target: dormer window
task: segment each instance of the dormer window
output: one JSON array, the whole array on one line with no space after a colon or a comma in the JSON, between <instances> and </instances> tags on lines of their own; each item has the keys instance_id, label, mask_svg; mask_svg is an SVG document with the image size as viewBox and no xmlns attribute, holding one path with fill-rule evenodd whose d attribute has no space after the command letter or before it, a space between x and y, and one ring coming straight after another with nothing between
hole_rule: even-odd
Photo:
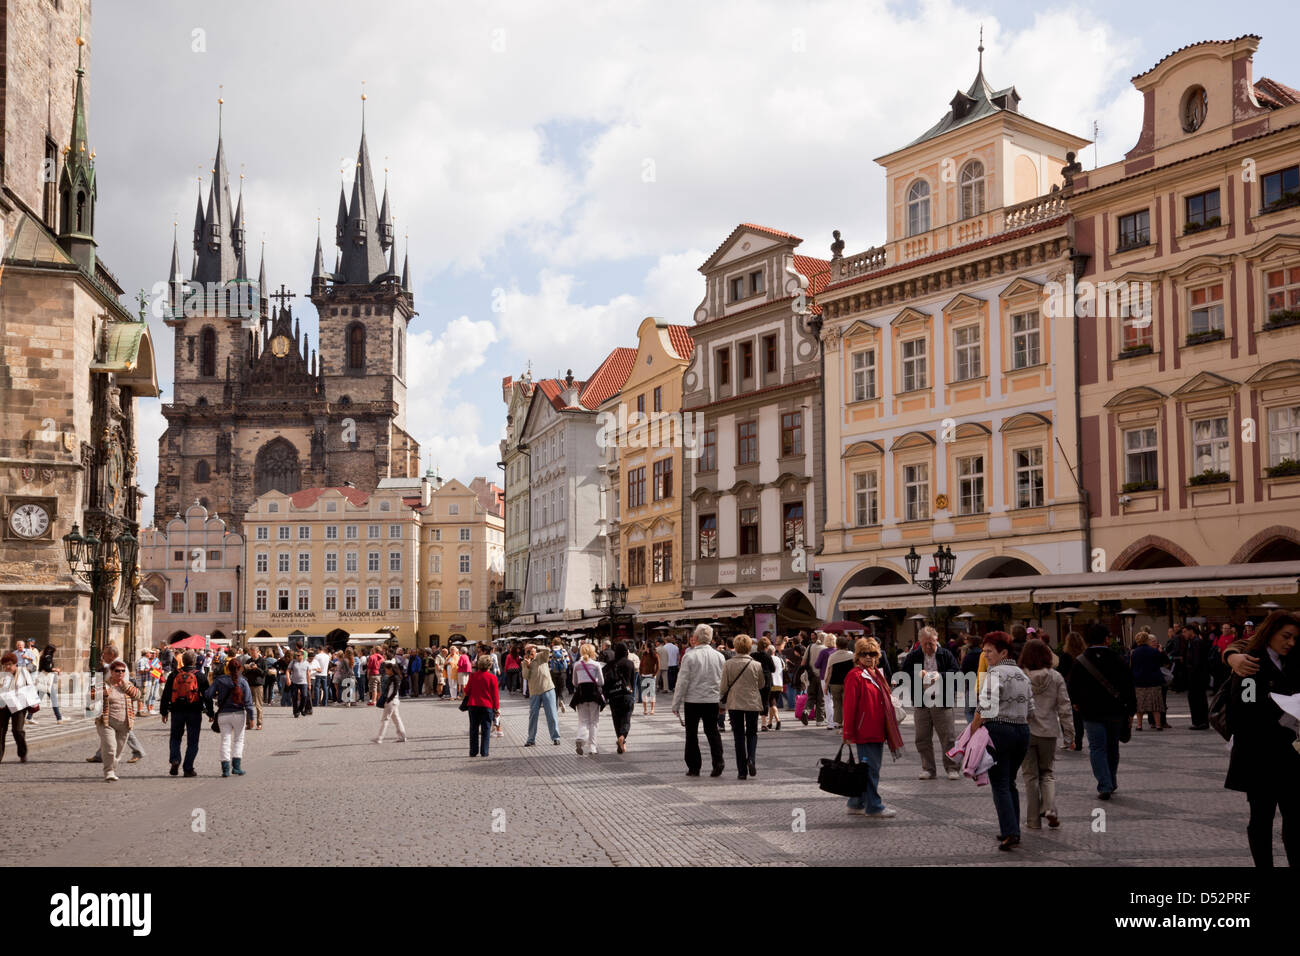
<instances>
[{"instance_id":1,"label":"dormer window","mask_svg":"<svg viewBox=\"0 0 1300 956\"><path fill-rule=\"evenodd\" d=\"M1208 99L1205 89L1198 85L1190 88L1184 95L1180 110L1182 127L1185 132L1190 133L1197 131L1204 123L1207 111Z\"/></svg>"},{"instance_id":2,"label":"dormer window","mask_svg":"<svg viewBox=\"0 0 1300 956\"><path fill-rule=\"evenodd\" d=\"M928 232L930 228L930 186L923 180L918 180L909 187L907 198L908 220L908 235L913 236Z\"/></svg>"},{"instance_id":3,"label":"dormer window","mask_svg":"<svg viewBox=\"0 0 1300 956\"><path fill-rule=\"evenodd\" d=\"M964 165L959 176L960 186L961 218L966 219L982 214L985 208L985 172L983 164L978 161L971 161Z\"/></svg>"},{"instance_id":4,"label":"dormer window","mask_svg":"<svg viewBox=\"0 0 1300 956\"><path fill-rule=\"evenodd\" d=\"M738 301L746 297L745 288L745 279L742 275L730 279L730 298L733 302Z\"/></svg>"},{"instance_id":5,"label":"dormer window","mask_svg":"<svg viewBox=\"0 0 1300 956\"><path fill-rule=\"evenodd\" d=\"M761 270L750 273L749 278L749 287L751 295L758 294L764 292L764 283L763 272Z\"/></svg>"}]
</instances>

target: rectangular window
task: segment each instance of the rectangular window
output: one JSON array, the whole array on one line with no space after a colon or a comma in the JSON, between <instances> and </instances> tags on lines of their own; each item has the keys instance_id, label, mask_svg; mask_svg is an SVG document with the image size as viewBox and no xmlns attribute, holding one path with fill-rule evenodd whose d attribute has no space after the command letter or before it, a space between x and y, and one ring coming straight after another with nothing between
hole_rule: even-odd
<instances>
[{"instance_id":1,"label":"rectangular window","mask_svg":"<svg viewBox=\"0 0 1300 956\"><path fill-rule=\"evenodd\" d=\"M345 529L345 538L349 540L357 540L359 537L359 525L348 525Z\"/></svg>"},{"instance_id":2,"label":"rectangular window","mask_svg":"<svg viewBox=\"0 0 1300 956\"><path fill-rule=\"evenodd\" d=\"M471 590L466 588L458 589L458 611L468 611L472 608L470 606L471 598Z\"/></svg>"},{"instance_id":3,"label":"rectangular window","mask_svg":"<svg viewBox=\"0 0 1300 956\"><path fill-rule=\"evenodd\" d=\"M980 333L980 326L968 326L954 330L954 381L962 381L979 377L982 373Z\"/></svg>"},{"instance_id":4,"label":"rectangular window","mask_svg":"<svg viewBox=\"0 0 1300 956\"><path fill-rule=\"evenodd\" d=\"M435 612L441 612L441 592L437 589L430 589L428 593L428 610Z\"/></svg>"},{"instance_id":5,"label":"rectangular window","mask_svg":"<svg viewBox=\"0 0 1300 956\"><path fill-rule=\"evenodd\" d=\"M337 588L326 588L324 592L324 610L329 611L337 611Z\"/></svg>"},{"instance_id":6,"label":"rectangular window","mask_svg":"<svg viewBox=\"0 0 1300 956\"><path fill-rule=\"evenodd\" d=\"M644 586L646 582L645 577L645 547L627 549L627 585L632 586Z\"/></svg>"},{"instance_id":7,"label":"rectangular window","mask_svg":"<svg viewBox=\"0 0 1300 956\"><path fill-rule=\"evenodd\" d=\"M984 476L984 460L982 455L956 458L958 482L958 514L965 515L982 514L985 509Z\"/></svg>"},{"instance_id":8,"label":"rectangular window","mask_svg":"<svg viewBox=\"0 0 1300 956\"><path fill-rule=\"evenodd\" d=\"M1201 420L1192 422L1193 444L1193 456L1192 475L1199 475L1208 471L1228 473L1230 468L1229 422L1227 416Z\"/></svg>"},{"instance_id":9,"label":"rectangular window","mask_svg":"<svg viewBox=\"0 0 1300 956\"><path fill-rule=\"evenodd\" d=\"M367 568L368 572L376 572L380 571L380 553L377 551L369 551L367 558Z\"/></svg>"},{"instance_id":10,"label":"rectangular window","mask_svg":"<svg viewBox=\"0 0 1300 956\"><path fill-rule=\"evenodd\" d=\"M757 422L748 422L737 425L737 432L738 437L737 446L737 464L742 465L756 463L758 459L758 427Z\"/></svg>"},{"instance_id":11,"label":"rectangular window","mask_svg":"<svg viewBox=\"0 0 1300 956\"><path fill-rule=\"evenodd\" d=\"M759 554L759 508L741 508L739 512L739 544L738 553L742 555Z\"/></svg>"},{"instance_id":12,"label":"rectangular window","mask_svg":"<svg viewBox=\"0 0 1300 956\"><path fill-rule=\"evenodd\" d=\"M448 516L455 516L459 514L459 504L455 502L448 503Z\"/></svg>"},{"instance_id":13,"label":"rectangular window","mask_svg":"<svg viewBox=\"0 0 1300 956\"><path fill-rule=\"evenodd\" d=\"M703 559L717 558L717 519L715 514L700 515L698 519L698 547L699 557Z\"/></svg>"},{"instance_id":14,"label":"rectangular window","mask_svg":"<svg viewBox=\"0 0 1300 956\"><path fill-rule=\"evenodd\" d=\"M1041 507L1044 503L1044 483L1043 452L1041 447L1034 447L1014 451L1016 490L1016 508L1030 508Z\"/></svg>"},{"instance_id":15,"label":"rectangular window","mask_svg":"<svg viewBox=\"0 0 1300 956\"><path fill-rule=\"evenodd\" d=\"M290 555L286 552L282 552L277 555L277 564L278 572L282 573L286 573L290 571Z\"/></svg>"},{"instance_id":16,"label":"rectangular window","mask_svg":"<svg viewBox=\"0 0 1300 956\"><path fill-rule=\"evenodd\" d=\"M902 359L902 383L904 392L927 388L926 339L918 338L902 342L900 347Z\"/></svg>"},{"instance_id":17,"label":"rectangular window","mask_svg":"<svg viewBox=\"0 0 1300 956\"><path fill-rule=\"evenodd\" d=\"M628 470L627 508L645 506L645 467Z\"/></svg>"},{"instance_id":18,"label":"rectangular window","mask_svg":"<svg viewBox=\"0 0 1300 956\"><path fill-rule=\"evenodd\" d=\"M290 526L277 526L277 540L290 540Z\"/></svg>"},{"instance_id":19,"label":"rectangular window","mask_svg":"<svg viewBox=\"0 0 1300 956\"><path fill-rule=\"evenodd\" d=\"M754 374L754 350L752 342L742 342L739 347L740 353L741 377L742 381L753 378Z\"/></svg>"},{"instance_id":20,"label":"rectangular window","mask_svg":"<svg viewBox=\"0 0 1300 956\"><path fill-rule=\"evenodd\" d=\"M746 297L745 288L745 280L743 276L738 276L730 279L730 295L731 301L738 301Z\"/></svg>"},{"instance_id":21,"label":"rectangular window","mask_svg":"<svg viewBox=\"0 0 1300 956\"><path fill-rule=\"evenodd\" d=\"M310 552L298 552L298 573L309 573L311 569L311 556Z\"/></svg>"},{"instance_id":22,"label":"rectangular window","mask_svg":"<svg viewBox=\"0 0 1300 956\"><path fill-rule=\"evenodd\" d=\"M209 565L220 565L222 558L222 552L219 550L209 550L207 553L207 560Z\"/></svg>"},{"instance_id":23,"label":"rectangular window","mask_svg":"<svg viewBox=\"0 0 1300 956\"><path fill-rule=\"evenodd\" d=\"M929 496L928 463L904 466L905 510L905 520L924 520L929 518Z\"/></svg>"},{"instance_id":24,"label":"rectangular window","mask_svg":"<svg viewBox=\"0 0 1300 956\"><path fill-rule=\"evenodd\" d=\"M1151 348L1153 344L1153 322L1150 300L1139 292L1133 290L1131 285L1123 293L1120 303L1120 314L1122 329L1122 346L1124 351L1132 351Z\"/></svg>"},{"instance_id":25,"label":"rectangular window","mask_svg":"<svg viewBox=\"0 0 1300 956\"><path fill-rule=\"evenodd\" d=\"M804 455L804 449L802 427L802 412L782 413L781 426L781 452L783 457Z\"/></svg>"},{"instance_id":26,"label":"rectangular window","mask_svg":"<svg viewBox=\"0 0 1300 956\"><path fill-rule=\"evenodd\" d=\"M196 592L194 595L194 614L204 614L208 613L208 592Z\"/></svg>"},{"instance_id":27,"label":"rectangular window","mask_svg":"<svg viewBox=\"0 0 1300 956\"><path fill-rule=\"evenodd\" d=\"M637 412L641 415L645 415L645 394L644 393L637 395L636 400Z\"/></svg>"},{"instance_id":28,"label":"rectangular window","mask_svg":"<svg viewBox=\"0 0 1300 956\"><path fill-rule=\"evenodd\" d=\"M1041 363L1041 338L1039 312L1036 311L1012 315L1012 369L1019 369L1035 366Z\"/></svg>"},{"instance_id":29,"label":"rectangular window","mask_svg":"<svg viewBox=\"0 0 1300 956\"><path fill-rule=\"evenodd\" d=\"M1217 226L1221 223L1220 208L1220 192L1217 188L1185 198L1185 232L1193 232L1204 228Z\"/></svg>"},{"instance_id":30,"label":"rectangular window","mask_svg":"<svg viewBox=\"0 0 1300 956\"><path fill-rule=\"evenodd\" d=\"M1280 208L1300 202L1300 166L1293 166L1263 176L1261 182L1262 207L1265 212L1273 208Z\"/></svg>"},{"instance_id":31,"label":"rectangular window","mask_svg":"<svg viewBox=\"0 0 1300 956\"><path fill-rule=\"evenodd\" d=\"M466 542L471 541L471 528L459 528L459 541ZM556 515L558 521L558 512L557 510Z\"/></svg>"},{"instance_id":32,"label":"rectangular window","mask_svg":"<svg viewBox=\"0 0 1300 956\"><path fill-rule=\"evenodd\" d=\"M327 540L338 540L338 526L326 526L325 531L326 532L325 536Z\"/></svg>"},{"instance_id":33,"label":"rectangular window","mask_svg":"<svg viewBox=\"0 0 1300 956\"><path fill-rule=\"evenodd\" d=\"M1300 462L1300 405L1268 409L1269 438L1269 466L1276 466L1287 460Z\"/></svg>"},{"instance_id":34,"label":"rectangular window","mask_svg":"<svg viewBox=\"0 0 1300 956\"><path fill-rule=\"evenodd\" d=\"M653 544L652 549L652 580L656 583L669 582L673 580L672 573L672 544L670 540Z\"/></svg>"},{"instance_id":35,"label":"rectangular window","mask_svg":"<svg viewBox=\"0 0 1300 956\"><path fill-rule=\"evenodd\" d=\"M269 528L265 526L260 526L256 528L256 540L269 540Z\"/></svg>"},{"instance_id":36,"label":"rectangular window","mask_svg":"<svg viewBox=\"0 0 1300 956\"><path fill-rule=\"evenodd\" d=\"M1293 267L1285 270L1279 269L1269 271L1266 276L1267 312L1269 317L1283 317L1284 313L1289 312L1300 314L1300 267Z\"/></svg>"},{"instance_id":37,"label":"rectangular window","mask_svg":"<svg viewBox=\"0 0 1300 956\"><path fill-rule=\"evenodd\" d=\"M765 374L776 374L778 370L778 336L773 334L763 337L763 346Z\"/></svg>"},{"instance_id":38,"label":"rectangular window","mask_svg":"<svg viewBox=\"0 0 1300 956\"><path fill-rule=\"evenodd\" d=\"M389 601L388 610L401 610L402 604L402 588L398 587L391 587L389 590Z\"/></svg>"},{"instance_id":39,"label":"rectangular window","mask_svg":"<svg viewBox=\"0 0 1300 956\"><path fill-rule=\"evenodd\" d=\"M303 525L298 527L298 534L297 536L299 540L311 540L311 525Z\"/></svg>"},{"instance_id":40,"label":"rectangular window","mask_svg":"<svg viewBox=\"0 0 1300 956\"><path fill-rule=\"evenodd\" d=\"M804 506L802 502L785 502L782 507L783 533L783 548L788 552L797 547L802 546L804 539Z\"/></svg>"},{"instance_id":41,"label":"rectangular window","mask_svg":"<svg viewBox=\"0 0 1300 956\"><path fill-rule=\"evenodd\" d=\"M257 589L255 592L255 610L261 612L267 611L268 607L268 593L267 589Z\"/></svg>"},{"instance_id":42,"label":"rectangular window","mask_svg":"<svg viewBox=\"0 0 1300 956\"><path fill-rule=\"evenodd\" d=\"M367 610L374 611L380 609L380 589L377 587L367 587Z\"/></svg>"},{"instance_id":43,"label":"rectangular window","mask_svg":"<svg viewBox=\"0 0 1300 956\"><path fill-rule=\"evenodd\" d=\"M1119 237L1118 251L1139 247L1149 244L1150 240L1149 219L1149 210L1143 210L1119 217L1118 225Z\"/></svg>"},{"instance_id":44,"label":"rectangular window","mask_svg":"<svg viewBox=\"0 0 1300 956\"><path fill-rule=\"evenodd\" d=\"M277 611L290 611L290 593L288 588L281 588L277 590Z\"/></svg>"},{"instance_id":45,"label":"rectangular window","mask_svg":"<svg viewBox=\"0 0 1300 956\"><path fill-rule=\"evenodd\" d=\"M432 574L441 575L441 555L437 554L432 554L430 557L430 573Z\"/></svg>"},{"instance_id":46,"label":"rectangular window","mask_svg":"<svg viewBox=\"0 0 1300 956\"><path fill-rule=\"evenodd\" d=\"M764 273L760 270L750 273L749 278L749 284L750 294L758 294L764 292Z\"/></svg>"},{"instance_id":47,"label":"rectangular window","mask_svg":"<svg viewBox=\"0 0 1300 956\"><path fill-rule=\"evenodd\" d=\"M1152 488L1158 487L1159 475L1158 469L1157 430L1153 427L1130 430L1124 433L1125 461L1125 484L1148 484Z\"/></svg>"},{"instance_id":48,"label":"rectangular window","mask_svg":"<svg viewBox=\"0 0 1300 956\"><path fill-rule=\"evenodd\" d=\"M345 556L345 572L358 572L358 567L359 553L355 551L348 551Z\"/></svg>"},{"instance_id":49,"label":"rectangular window","mask_svg":"<svg viewBox=\"0 0 1300 956\"><path fill-rule=\"evenodd\" d=\"M269 569L269 564L267 552L258 552L255 557L255 571L258 573L267 573Z\"/></svg>"},{"instance_id":50,"label":"rectangular window","mask_svg":"<svg viewBox=\"0 0 1300 956\"><path fill-rule=\"evenodd\" d=\"M854 351L851 356L852 390L852 400L856 402L874 399L876 395L876 366L875 353L873 349Z\"/></svg>"},{"instance_id":51,"label":"rectangular window","mask_svg":"<svg viewBox=\"0 0 1300 956\"><path fill-rule=\"evenodd\" d=\"M652 407L654 412L662 412L663 408L662 397L662 386L656 386L653 390L653 400Z\"/></svg>"},{"instance_id":52,"label":"rectangular window","mask_svg":"<svg viewBox=\"0 0 1300 956\"><path fill-rule=\"evenodd\" d=\"M232 613L232 592L226 591L218 592L218 613Z\"/></svg>"},{"instance_id":53,"label":"rectangular window","mask_svg":"<svg viewBox=\"0 0 1300 956\"><path fill-rule=\"evenodd\" d=\"M171 614L185 614L185 596L184 592L173 592L171 595ZM259 592L264 595L266 592Z\"/></svg>"},{"instance_id":54,"label":"rectangular window","mask_svg":"<svg viewBox=\"0 0 1300 956\"><path fill-rule=\"evenodd\" d=\"M325 553L325 571L328 573L336 573L338 569L338 553L334 551L330 551Z\"/></svg>"},{"instance_id":55,"label":"rectangular window","mask_svg":"<svg viewBox=\"0 0 1300 956\"><path fill-rule=\"evenodd\" d=\"M876 471L855 473L854 478L855 512L855 522L858 527L874 525L879 523L879 510L878 479Z\"/></svg>"},{"instance_id":56,"label":"rectangular window","mask_svg":"<svg viewBox=\"0 0 1300 956\"><path fill-rule=\"evenodd\" d=\"M344 610L357 610L358 598L358 589L354 587L345 588L344 597Z\"/></svg>"},{"instance_id":57,"label":"rectangular window","mask_svg":"<svg viewBox=\"0 0 1300 956\"><path fill-rule=\"evenodd\" d=\"M434 528L431 533L431 541L438 542L442 541L441 529Z\"/></svg>"},{"instance_id":58,"label":"rectangular window","mask_svg":"<svg viewBox=\"0 0 1300 956\"><path fill-rule=\"evenodd\" d=\"M310 588L299 588L297 591L297 611L310 611Z\"/></svg>"},{"instance_id":59,"label":"rectangular window","mask_svg":"<svg viewBox=\"0 0 1300 956\"><path fill-rule=\"evenodd\" d=\"M1213 332L1224 332L1223 283L1217 283L1210 286L1191 290L1189 294L1189 322L1188 335L1194 335Z\"/></svg>"},{"instance_id":60,"label":"rectangular window","mask_svg":"<svg viewBox=\"0 0 1300 956\"><path fill-rule=\"evenodd\" d=\"M728 348L724 347L716 352L716 356L717 382L719 386L725 386L730 384L730 353Z\"/></svg>"},{"instance_id":61,"label":"rectangular window","mask_svg":"<svg viewBox=\"0 0 1300 956\"><path fill-rule=\"evenodd\" d=\"M653 475L654 481L653 496L655 501L663 500L672 496L673 492L673 460L669 458L653 462Z\"/></svg>"},{"instance_id":62,"label":"rectangular window","mask_svg":"<svg viewBox=\"0 0 1300 956\"><path fill-rule=\"evenodd\" d=\"M381 526L376 524L371 524L367 526L367 538L371 540L379 538L381 533Z\"/></svg>"},{"instance_id":63,"label":"rectangular window","mask_svg":"<svg viewBox=\"0 0 1300 956\"><path fill-rule=\"evenodd\" d=\"M180 562L184 562L184 550L177 550L173 552L173 560Z\"/></svg>"},{"instance_id":64,"label":"rectangular window","mask_svg":"<svg viewBox=\"0 0 1300 956\"><path fill-rule=\"evenodd\" d=\"M466 554L459 555L458 569L460 574L467 574L471 573L471 555Z\"/></svg>"},{"instance_id":65,"label":"rectangular window","mask_svg":"<svg viewBox=\"0 0 1300 956\"><path fill-rule=\"evenodd\" d=\"M402 569L402 554L398 551L391 551L389 554L389 568L390 572L400 572Z\"/></svg>"},{"instance_id":66,"label":"rectangular window","mask_svg":"<svg viewBox=\"0 0 1300 956\"><path fill-rule=\"evenodd\" d=\"M704 429L701 438L701 450L698 471L713 471L717 469L717 436L716 429Z\"/></svg>"}]
</instances>

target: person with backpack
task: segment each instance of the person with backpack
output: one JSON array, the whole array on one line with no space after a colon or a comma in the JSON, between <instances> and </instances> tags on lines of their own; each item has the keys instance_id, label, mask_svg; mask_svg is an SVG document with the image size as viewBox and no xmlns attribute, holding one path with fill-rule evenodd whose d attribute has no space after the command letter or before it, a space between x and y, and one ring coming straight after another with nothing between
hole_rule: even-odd
<instances>
[{"instance_id":1,"label":"person with backpack","mask_svg":"<svg viewBox=\"0 0 1300 956\"><path fill-rule=\"evenodd\" d=\"M250 729L263 730L263 687L265 679L264 660L255 646L243 661L245 678L251 689L254 708L256 716L255 723L250 725Z\"/></svg>"},{"instance_id":2,"label":"person with backpack","mask_svg":"<svg viewBox=\"0 0 1300 956\"><path fill-rule=\"evenodd\" d=\"M1285 715L1271 695L1288 696L1300 693L1300 656L1294 648L1300 637L1300 616L1280 609L1269 615L1239 653L1246 653L1258 662L1258 670L1248 678L1235 674L1216 696L1213 717L1222 714L1231 746L1225 788L1246 793L1250 811L1246 832L1253 861L1257 867L1273 867L1273 833L1275 813L1280 810L1282 817L1282 839L1289 866L1300 866L1300 756L1294 724L1287 726L1281 722ZM1245 681L1253 681L1253 693L1246 693Z\"/></svg>"},{"instance_id":3,"label":"person with backpack","mask_svg":"<svg viewBox=\"0 0 1300 956\"><path fill-rule=\"evenodd\" d=\"M596 650L593 644L583 642L579 648L580 658L573 666L572 679L574 693L571 703L577 713L579 724L578 734L575 743L577 755L584 755L584 744L589 755L596 755L599 713L606 703L603 691L603 672L600 665L596 660Z\"/></svg>"},{"instance_id":4,"label":"person with backpack","mask_svg":"<svg viewBox=\"0 0 1300 956\"><path fill-rule=\"evenodd\" d=\"M571 661L570 656L564 645L563 639L559 637L554 637L551 642L549 657L550 674L554 687L557 706L560 713L566 713L564 698L566 690L569 686L568 677Z\"/></svg>"},{"instance_id":5,"label":"person with backpack","mask_svg":"<svg viewBox=\"0 0 1300 956\"><path fill-rule=\"evenodd\" d=\"M216 711L216 719L221 736L220 758L223 778L232 774L245 775L242 766L246 728L255 718L251 689L243 674L243 667L236 658L230 657L225 666L226 673L218 677L208 689L204 697Z\"/></svg>"},{"instance_id":6,"label":"person with backpack","mask_svg":"<svg viewBox=\"0 0 1300 956\"><path fill-rule=\"evenodd\" d=\"M612 648L612 659L604 664L604 693L609 705L616 741L616 749L619 754L626 753L626 739L630 732L631 720L635 705L634 687L637 680L636 668L631 661L626 643L619 641Z\"/></svg>"},{"instance_id":7,"label":"person with backpack","mask_svg":"<svg viewBox=\"0 0 1300 956\"><path fill-rule=\"evenodd\" d=\"M175 777L182 768L186 777L196 777L195 765L202 729L202 718L205 712L210 718L215 716L207 696L209 687L207 679L196 667L197 657L193 650L186 650L181 657L181 668L169 674L164 685L160 706L160 717L163 725L167 724L170 716L174 713L176 718L170 729L170 775ZM180 749L181 737L185 737L186 747L183 762Z\"/></svg>"},{"instance_id":8,"label":"person with backpack","mask_svg":"<svg viewBox=\"0 0 1300 956\"><path fill-rule=\"evenodd\" d=\"M1067 689L1073 708L1082 718L1089 747L1089 757L1100 800L1109 800L1117 787L1117 772L1119 761L1119 743L1129 740L1130 720L1137 710L1136 694L1130 670L1118 656L1107 647L1108 631L1104 624L1095 623L1087 631L1087 647L1075 660L1067 680Z\"/></svg>"}]
</instances>

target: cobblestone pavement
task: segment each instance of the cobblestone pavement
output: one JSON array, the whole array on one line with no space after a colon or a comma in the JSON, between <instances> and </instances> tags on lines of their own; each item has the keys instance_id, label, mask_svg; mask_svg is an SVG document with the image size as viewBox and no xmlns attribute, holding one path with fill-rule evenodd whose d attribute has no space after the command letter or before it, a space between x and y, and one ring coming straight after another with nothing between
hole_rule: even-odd
<instances>
[{"instance_id":1,"label":"cobblestone pavement","mask_svg":"<svg viewBox=\"0 0 1300 956\"><path fill-rule=\"evenodd\" d=\"M577 756L573 743L577 718L561 714L562 746L551 745L542 717L536 748L526 748L527 706L519 697L503 701L504 738L492 740L492 757L469 759L467 720L452 701L408 700L400 706L411 740L371 744L380 717L374 708L317 708L313 717L293 720L287 708L267 708L264 731L249 733L244 778L219 778L216 734L204 729L196 780L167 776L167 731L155 717L136 724L148 756L121 769L121 783L104 784L99 766L84 761L96 747L92 735L48 741L20 766L10 744L0 774L6 800L3 830L9 865L427 865L431 864L730 865L1251 865L1245 838L1246 798L1222 787L1227 752L1217 734L1189 731L1185 700L1171 699L1173 730L1137 733L1122 751L1119 792L1108 804L1097 801L1086 752L1057 754L1059 830L1024 831L1023 845L1011 854L995 852L996 820L989 791L968 781L920 780L910 720L904 725L907 753L882 769L882 796L899 814L887 822L846 815L844 801L816 789L817 758L834 754L838 733L800 725L786 712L781 730L759 734L758 778L737 781L730 732L723 737L727 771L718 779L684 777L681 729L663 696L654 717L634 716L627 755L616 755L609 714L602 715L599 756ZM1094 811L1104 812L1104 831L1095 830ZM1275 833L1277 860L1284 863L1280 839ZM206 832L194 832L200 810Z\"/></svg>"}]
</instances>

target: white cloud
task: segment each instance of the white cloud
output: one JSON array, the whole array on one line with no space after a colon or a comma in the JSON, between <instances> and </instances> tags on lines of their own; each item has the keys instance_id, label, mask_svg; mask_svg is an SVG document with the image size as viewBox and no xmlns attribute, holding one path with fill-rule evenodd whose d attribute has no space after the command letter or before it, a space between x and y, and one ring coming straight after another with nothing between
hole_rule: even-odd
<instances>
[{"instance_id":1,"label":"white cloud","mask_svg":"<svg viewBox=\"0 0 1300 956\"><path fill-rule=\"evenodd\" d=\"M137 407L137 431L138 467L137 486L148 495L141 507L141 525L152 525L153 519L156 487L158 475L158 454L159 441L168 426L161 410L161 404L171 400L165 393L157 399L139 399Z\"/></svg>"}]
</instances>

